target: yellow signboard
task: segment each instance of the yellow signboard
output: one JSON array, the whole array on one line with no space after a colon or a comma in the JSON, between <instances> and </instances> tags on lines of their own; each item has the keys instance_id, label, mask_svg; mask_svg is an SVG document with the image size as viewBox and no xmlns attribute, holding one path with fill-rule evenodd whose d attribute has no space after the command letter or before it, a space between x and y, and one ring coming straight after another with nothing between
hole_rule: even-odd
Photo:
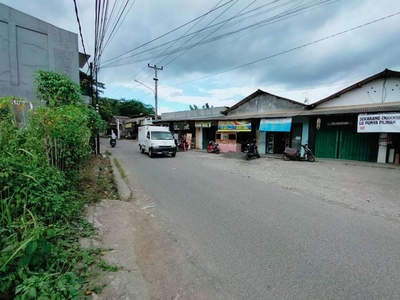
<instances>
[{"instance_id":1,"label":"yellow signboard","mask_svg":"<svg viewBox=\"0 0 400 300\"><path fill-rule=\"evenodd\" d=\"M195 127L198 128L207 128L211 127L211 121L198 121L200 122L195 122Z\"/></svg>"},{"instance_id":2,"label":"yellow signboard","mask_svg":"<svg viewBox=\"0 0 400 300\"><path fill-rule=\"evenodd\" d=\"M247 121L219 121L218 124L218 131L223 132L251 132L251 123Z\"/></svg>"}]
</instances>

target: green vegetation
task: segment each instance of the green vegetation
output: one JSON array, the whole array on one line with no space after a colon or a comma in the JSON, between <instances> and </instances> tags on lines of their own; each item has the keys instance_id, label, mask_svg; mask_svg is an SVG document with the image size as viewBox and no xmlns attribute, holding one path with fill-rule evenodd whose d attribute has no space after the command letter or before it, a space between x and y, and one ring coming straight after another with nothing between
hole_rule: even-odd
<instances>
[{"instance_id":1,"label":"green vegetation","mask_svg":"<svg viewBox=\"0 0 400 300\"><path fill-rule=\"evenodd\" d=\"M150 115L154 114L154 108L150 105L145 104L138 100L128 100L122 99L120 100L108 98L99 98L99 112L103 120L109 122L113 116L137 116L141 114L144 115Z\"/></svg>"},{"instance_id":2,"label":"green vegetation","mask_svg":"<svg viewBox=\"0 0 400 300\"><path fill-rule=\"evenodd\" d=\"M99 289L90 281L93 277L100 276L104 269L116 270L106 265L100 258L102 254L102 249L82 249L79 244L79 239L93 234L93 227L82 218L82 212L85 204L91 201L101 199L92 195L104 192L104 185L109 185L113 194L117 195L110 181L105 180L98 185L98 179L91 176L93 159L98 159L99 168L103 168L104 158L92 158L89 143L91 137L104 130L105 124L98 113L82 104L79 86L63 75L52 72L39 71L36 76L37 96L48 105L27 112L24 101L10 97L0 98L0 283L0 299L83 299L85 291Z\"/></svg>"},{"instance_id":3,"label":"green vegetation","mask_svg":"<svg viewBox=\"0 0 400 300\"><path fill-rule=\"evenodd\" d=\"M125 172L124 170L116 158L114 158L114 164L115 164L117 168L120 173L122 179L127 183L128 183L127 181L127 177Z\"/></svg>"}]
</instances>

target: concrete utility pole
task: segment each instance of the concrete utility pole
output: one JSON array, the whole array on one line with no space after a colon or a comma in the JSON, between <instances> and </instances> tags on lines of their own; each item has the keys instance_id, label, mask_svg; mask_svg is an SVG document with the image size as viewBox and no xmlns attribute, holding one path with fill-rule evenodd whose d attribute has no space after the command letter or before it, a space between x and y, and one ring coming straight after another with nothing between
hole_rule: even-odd
<instances>
[{"instance_id":1,"label":"concrete utility pole","mask_svg":"<svg viewBox=\"0 0 400 300\"><path fill-rule=\"evenodd\" d=\"M155 71L155 77L153 78L155 82L155 120L157 120L158 112L157 105L158 107L157 90L157 80L158 82L157 74L157 70L163 70L163 67L159 68L155 65L154 66L150 66L150 64L148 64L148 67L154 69Z\"/></svg>"}]
</instances>

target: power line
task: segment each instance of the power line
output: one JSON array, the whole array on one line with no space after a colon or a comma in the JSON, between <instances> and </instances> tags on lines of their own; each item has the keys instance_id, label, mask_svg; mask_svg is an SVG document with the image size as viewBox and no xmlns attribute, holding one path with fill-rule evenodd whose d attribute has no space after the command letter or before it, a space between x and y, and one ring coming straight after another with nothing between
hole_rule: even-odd
<instances>
[{"instance_id":1,"label":"power line","mask_svg":"<svg viewBox=\"0 0 400 300\"><path fill-rule=\"evenodd\" d=\"M134 51L147 45L157 40L161 39L161 38L170 34L178 30L195 21L203 16L203 15L200 16L176 28L158 37L132 49L126 52L115 57L104 62L105 63L109 62ZM231 2L235 0L229 0L229 1L214 9L214 11L219 9ZM97 1L99 0L95 0Z\"/></svg>"},{"instance_id":2,"label":"power line","mask_svg":"<svg viewBox=\"0 0 400 300\"><path fill-rule=\"evenodd\" d=\"M200 30L184 43L173 52L178 52L184 45L194 38L200 33L206 29L216 20L222 15L224 14L236 4L239 0L236 0L234 3L222 12L210 22L204 27ZM172 53L162 59L159 63L160 63L174 53ZM172 60L172 61L180 57L180 56L177 57ZM188 50L182 54L182 55L191 49L190 47L189 50ZM166 64L166 65L170 63L170 62ZM196 44L193 46L194 47ZM255 1L257 0L253 0Z\"/></svg>"},{"instance_id":3,"label":"power line","mask_svg":"<svg viewBox=\"0 0 400 300\"><path fill-rule=\"evenodd\" d=\"M200 22L210 13L224 0L220 0L209 12L205 14L191 27L180 37L182 37L185 35L192 29ZM156 59L159 57L174 45L179 39L176 39L174 43L172 44L167 48L160 54L155 58L150 61L150 64ZM132 80L146 68L148 66L144 66L141 70L131 77L131 78L127 81L132 83ZM143 76L138 80L140 81ZM118 90L118 89L114 92L116 93ZM131 88L131 85L130 86Z\"/></svg>"},{"instance_id":4,"label":"power line","mask_svg":"<svg viewBox=\"0 0 400 300\"><path fill-rule=\"evenodd\" d=\"M244 28L247 29L252 27L258 24L257 28L264 26L292 17L301 13L307 10L307 9L311 9L315 8L319 5L325 4L325 5L333 3L331 0L316 0L302 5L294 6L288 10L260 22L258 22L253 25ZM229 21L236 18L247 14L252 11L258 11L262 7L273 4L280 0L276 0L263 5L244 13L239 12L236 16L233 17L218 23L215 25L221 24L225 24ZM204 41L197 42L197 44L201 44L208 43L220 39L220 37L224 37L224 35L221 35L214 38ZM288 4L293 2L288 1L267 10L267 12L275 10L280 7ZM194 47L196 44L192 44L182 50L186 50ZM127 90L134 85L130 84L125 89ZM132 78L136 77L144 68L136 74ZM195 32L194 34L199 33L202 29ZM175 49L170 55L178 51ZM118 92L122 95L127 92ZM243 29L240 29L233 33L241 31ZM145 58L139 61L149 60ZM149 50L146 50L139 53L147 52ZM250 31L249 29L245 34L249 33ZM175 42L180 39L174 39ZM213 24L210 28L215 26ZM116 92L122 88L120 87ZM341 1L337 0L333 2ZM208 37L206 36L203 40ZM150 77L149 75L146 79ZM144 81L141 78L140 80ZM302 0L300 3L304 1ZM164 45L169 43L165 43ZM154 47L156 48L160 46ZM224 47L218 48L220 49ZM130 82L132 80L127 81ZM238 38L243 36L243 35ZM192 64L195 62L191 63Z\"/></svg>"},{"instance_id":5,"label":"power line","mask_svg":"<svg viewBox=\"0 0 400 300\"><path fill-rule=\"evenodd\" d=\"M264 26L289 18L295 16L308 9L324 4L326 5L329 2L334 3L330 0L318 0L303 5L298 7L294 10L292 9L280 14L278 14L269 18L235 30L229 32L203 41L192 44L180 49L175 49L165 55L171 55L178 52L186 50L190 48L194 45L199 46L226 38L232 35L237 34L242 31L255 29ZM127 57L123 57L115 60L112 62L106 63L101 67L105 68L110 67L115 67L128 64L128 62L123 62L127 59L135 56L138 57L139 55L156 49L180 39L176 39L140 52L131 55ZM263 13L269 12L276 9L281 6L291 3L292 2L288 1L287 2L268 10L264 11ZM144 61L149 60L149 56L144 58L140 58L130 63L135 63ZM206 29L211 29L215 26L227 22L227 19L214 25L210 26ZM185 38L195 34L198 34L200 30L185 36ZM243 16L241 14L235 17L235 18ZM244 20L240 20L235 23L240 22ZM229 25L225 28L233 26ZM341 1L337 0L333 2ZM258 15L259 13L255 14Z\"/></svg>"},{"instance_id":6,"label":"power line","mask_svg":"<svg viewBox=\"0 0 400 300\"><path fill-rule=\"evenodd\" d=\"M227 43L216 49L196 60L188 64L183 68L182 68L175 72L178 72L190 66L203 59L224 48L228 46L232 43L240 39L251 32L251 30L247 30L246 32L238 37L233 39ZM279 21L290 18L291 17L296 16L302 13L307 10L303 10L305 11L298 11L296 14L287 16L288 12L288 11L285 12L277 16L267 19L268 23L263 24L259 26L257 26L253 29L258 29L265 26L270 25ZM329 5L336 2L340 1L341 0L337 0L334 2L330 2L323 4L325 5ZM312 7L307 7L307 9L312 10L318 8L314 6L310 6ZM286 14L286 18L280 18L281 16L285 16ZM277 19L274 18L277 17Z\"/></svg>"},{"instance_id":7,"label":"power line","mask_svg":"<svg viewBox=\"0 0 400 300\"><path fill-rule=\"evenodd\" d=\"M237 16L246 9L258 0L255 0L252 2L243 9L237 13L234 17L227 19L225 23L224 23L219 27L213 31L197 43L195 44L184 52L180 54L180 55L176 57L172 60L165 64L165 66L169 65L171 63L189 51L195 47L211 35L220 29L231 20Z\"/></svg>"},{"instance_id":8,"label":"power line","mask_svg":"<svg viewBox=\"0 0 400 300\"><path fill-rule=\"evenodd\" d=\"M76 0L73 0L75 9L75 12L78 24L80 36L81 37L81 41L85 56L85 59L87 59L87 55L85 47L84 40L83 38L81 25L79 17L78 9L77 5Z\"/></svg>"},{"instance_id":9,"label":"power line","mask_svg":"<svg viewBox=\"0 0 400 300\"><path fill-rule=\"evenodd\" d=\"M150 62L150 63L162 55L173 46L175 45L177 41L181 39L183 37L190 31L199 23L210 13L224 0L220 0L212 9L201 18L191 27L183 34L182 34L180 38L175 40L172 44L168 47L160 54L154 59ZM185 43L181 45L178 49L184 45L192 39L190 39L185 42ZM216 18L214 20L203 28L203 29L208 27L208 25L212 23ZM168 56L159 62L157 63L159 64L168 57ZM191 37L193 38L197 35L195 35ZM231 6L232 7L237 1ZM217 19L219 17L218 15Z\"/></svg>"},{"instance_id":10,"label":"power line","mask_svg":"<svg viewBox=\"0 0 400 300\"><path fill-rule=\"evenodd\" d=\"M133 6L136 1L137 0L134 0L126 13L122 20L119 24L118 28L115 30L114 34L112 34L114 30L112 30L112 31L109 38L108 39L104 47L105 49L107 46L112 40L120 28L125 19L129 13Z\"/></svg>"},{"instance_id":11,"label":"power line","mask_svg":"<svg viewBox=\"0 0 400 300\"><path fill-rule=\"evenodd\" d=\"M361 25L348 29L332 35L304 44L288 50L259 59L245 64L241 65L228 69L195 79L180 83L168 86L176 86L196 81L200 80L231 71L251 65L256 63L276 57L297 50L320 42L340 35L347 33L366 26L373 24L378 22L395 16L400 14L400 12L395 13L370 22L365 23Z\"/></svg>"}]
</instances>

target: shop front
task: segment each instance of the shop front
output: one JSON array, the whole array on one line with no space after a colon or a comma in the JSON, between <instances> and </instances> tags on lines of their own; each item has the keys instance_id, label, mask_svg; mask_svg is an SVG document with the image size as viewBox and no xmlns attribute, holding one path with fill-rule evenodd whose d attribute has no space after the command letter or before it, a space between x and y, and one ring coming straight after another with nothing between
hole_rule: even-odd
<instances>
[{"instance_id":1,"label":"shop front","mask_svg":"<svg viewBox=\"0 0 400 300\"><path fill-rule=\"evenodd\" d=\"M197 121L195 122L196 134L196 148L199 149L206 149L208 144L211 140L215 140L215 134L217 130L217 121Z\"/></svg>"},{"instance_id":2,"label":"shop front","mask_svg":"<svg viewBox=\"0 0 400 300\"><path fill-rule=\"evenodd\" d=\"M254 136L252 133L252 125L250 121L241 121L233 120L231 121L219 121L216 134L216 141L219 145L222 152L227 152L231 151L236 152L243 152L243 144Z\"/></svg>"},{"instance_id":3,"label":"shop front","mask_svg":"<svg viewBox=\"0 0 400 300\"><path fill-rule=\"evenodd\" d=\"M375 146L378 148L376 161L379 163L391 163L400 164L400 113L381 113L379 114L362 114L358 115L357 124L357 133L362 136L374 134L378 137L378 141Z\"/></svg>"},{"instance_id":4,"label":"shop front","mask_svg":"<svg viewBox=\"0 0 400 300\"><path fill-rule=\"evenodd\" d=\"M359 134L357 131L358 126L357 115L352 115L331 116L321 116L316 119L315 148L315 156L322 158L330 158L377 162L379 138L379 133L373 132L365 132L365 134Z\"/></svg>"},{"instance_id":5,"label":"shop front","mask_svg":"<svg viewBox=\"0 0 400 300\"><path fill-rule=\"evenodd\" d=\"M259 127L259 150L261 154L280 154L284 152L285 147L290 147L300 149L300 145L307 143L308 137L308 117L297 117L289 118L261 119Z\"/></svg>"}]
</instances>

